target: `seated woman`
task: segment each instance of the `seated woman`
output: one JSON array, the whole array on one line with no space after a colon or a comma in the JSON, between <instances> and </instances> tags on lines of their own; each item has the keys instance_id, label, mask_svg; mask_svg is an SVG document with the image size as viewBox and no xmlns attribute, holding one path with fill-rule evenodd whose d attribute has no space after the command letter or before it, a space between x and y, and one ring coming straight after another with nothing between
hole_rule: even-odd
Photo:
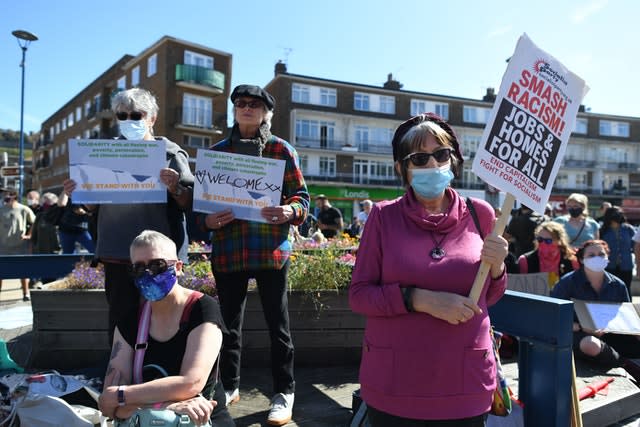
<instances>
[{"instance_id":1,"label":"seated woman","mask_svg":"<svg viewBox=\"0 0 640 427\"><path fill-rule=\"evenodd\" d=\"M564 228L561 224L551 221L547 221L536 227L535 231L534 250L521 255L518 260L519 274L546 272L550 274L548 282L551 288L563 275L579 268L579 263L576 258L573 250L570 246L568 236Z\"/></svg>"},{"instance_id":2,"label":"seated woman","mask_svg":"<svg viewBox=\"0 0 640 427\"><path fill-rule=\"evenodd\" d=\"M115 329L111 356L104 382L104 389L99 400L100 411L108 417L122 419L130 417L139 408L149 407L170 409L179 414L188 415L198 426L210 420L216 426L235 426L226 408L223 388L217 377L217 359L222 341L223 321L217 301L209 296L184 288L177 283L177 276L182 270L182 262L178 260L176 246L172 240L157 231L145 230L135 238L130 247L132 266L136 286L144 298L150 302L151 308L147 344L142 365L160 367L165 376L156 379L144 378L142 383L135 383L134 360L136 342L145 339L138 340L139 313L133 312L118 322Z\"/></svg>"},{"instance_id":3,"label":"seated woman","mask_svg":"<svg viewBox=\"0 0 640 427\"><path fill-rule=\"evenodd\" d=\"M607 243L601 240L589 240L577 251L577 257L581 265L579 269L562 277L550 293L552 297L569 300L573 298L588 301L617 302L629 302L630 300L624 281L604 270L608 264L609 248ZM607 333L597 330L591 330L583 327L575 320L573 326L573 351L576 356L598 363L607 369L614 367L622 367L633 376L636 382L640 384L640 367L634 362L628 358L640 358L640 341L637 336Z\"/></svg>"}]
</instances>

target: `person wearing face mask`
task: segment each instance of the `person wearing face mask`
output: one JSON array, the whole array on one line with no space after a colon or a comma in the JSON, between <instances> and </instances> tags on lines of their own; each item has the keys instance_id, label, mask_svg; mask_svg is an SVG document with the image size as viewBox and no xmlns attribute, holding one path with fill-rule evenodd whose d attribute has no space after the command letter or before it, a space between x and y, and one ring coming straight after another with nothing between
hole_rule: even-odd
<instances>
[{"instance_id":1,"label":"person wearing face mask","mask_svg":"<svg viewBox=\"0 0 640 427\"><path fill-rule=\"evenodd\" d=\"M603 218L603 224L600 233L601 239L607 242L610 250L609 263L606 270L624 281L630 295L632 295L631 290L631 285L633 277L633 260L632 255L633 251L635 230L630 224L628 224L622 210L619 206L612 206L605 211Z\"/></svg>"},{"instance_id":2,"label":"person wearing face mask","mask_svg":"<svg viewBox=\"0 0 640 427\"><path fill-rule=\"evenodd\" d=\"M165 138L154 136L153 127L158 115L159 109L156 98L147 90L140 88L133 88L119 92L112 97L111 105L121 133L119 144L126 140L154 140L163 141L166 145L166 163L158 166L159 179L167 188L167 203L109 204L84 206L95 218L97 214L97 240L95 244L95 256L104 264L105 280L105 292L109 306L109 329L112 334L118 318L138 309L139 294L127 270L128 260L128 244L144 229L153 229L171 237L177 246L180 259L186 262L188 245L185 212L191 209L194 177L190 169L188 154L181 147ZM63 198L71 197L76 187L76 181L68 179L63 182Z\"/></svg>"},{"instance_id":3,"label":"person wearing face mask","mask_svg":"<svg viewBox=\"0 0 640 427\"><path fill-rule=\"evenodd\" d=\"M121 420L130 417L140 408L166 409L189 416L194 424L202 425L209 421L216 426L227 427L235 425L226 408L224 390L217 378L216 367L225 327L217 300L207 295L185 288L178 284L177 276L181 274L183 263L178 258L175 244L170 238L156 231L145 230L133 240L130 247L131 263L128 267L137 288L146 302L140 312L134 310L118 321L114 334L111 356L104 380L104 388L99 400L99 408L105 416ZM134 362L136 343L147 343L141 365ZM140 319L148 315L149 320L146 329ZM147 330L147 337L140 335L139 327ZM130 426L128 422L119 422L115 425Z\"/></svg>"},{"instance_id":4,"label":"person wearing face mask","mask_svg":"<svg viewBox=\"0 0 640 427\"><path fill-rule=\"evenodd\" d=\"M500 299L506 289L506 271L503 261L507 254L508 241L492 233L495 216L493 207L482 199L465 199L449 185L462 172L463 159L455 132L443 119L431 112L404 121L396 130L392 142L395 169L406 187L406 193L396 200L377 202L372 208L363 231L349 291L350 309L367 317L360 370L361 397L367 403L369 420L372 426L423 426L434 420L448 420L446 425L467 426L484 426L491 406L495 377L495 358L482 356L492 352L488 307ZM490 271L477 304L468 296L482 260L490 264Z\"/></svg>"},{"instance_id":5,"label":"person wearing face mask","mask_svg":"<svg viewBox=\"0 0 640 427\"><path fill-rule=\"evenodd\" d=\"M626 286L623 281L605 270L609 262L609 248L606 242L602 240L587 240L577 252L577 257L581 265L579 269L564 276L560 280L551 291L551 297L568 300L575 299L597 302L631 302L630 297ZM615 367L623 367L640 385L640 367L630 359L635 358L640 358L640 340L637 336L606 333L581 327L574 313L573 334L573 351L576 356L599 365L606 370Z\"/></svg>"},{"instance_id":6,"label":"person wearing face mask","mask_svg":"<svg viewBox=\"0 0 640 427\"><path fill-rule=\"evenodd\" d=\"M548 282L551 288L564 274L579 269L579 264L573 250L569 244L568 237L562 225L552 221L548 221L539 225L535 230L535 249L520 256L518 260L519 274L546 272L550 274Z\"/></svg>"},{"instance_id":7,"label":"person wearing face mask","mask_svg":"<svg viewBox=\"0 0 640 427\"><path fill-rule=\"evenodd\" d=\"M588 198L584 194L576 193L571 193L564 203L569 214L556 217L554 220L564 226L568 236L570 245L575 249L579 248L586 240L600 239L599 230L600 226L598 222L589 216L588 205Z\"/></svg>"}]
</instances>

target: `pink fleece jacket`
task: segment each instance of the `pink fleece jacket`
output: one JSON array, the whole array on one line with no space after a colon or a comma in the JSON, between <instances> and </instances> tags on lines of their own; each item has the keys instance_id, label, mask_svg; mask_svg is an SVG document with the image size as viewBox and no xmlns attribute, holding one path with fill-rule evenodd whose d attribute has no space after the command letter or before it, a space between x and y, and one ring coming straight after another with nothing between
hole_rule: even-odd
<instances>
[{"instance_id":1,"label":"pink fleece jacket","mask_svg":"<svg viewBox=\"0 0 640 427\"><path fill-rule=\"evenodd\" d=\"M349 293L351 309L367 317L360 371L361 393L364 401L375 408L397 416L419 419L456 419L480 415L489 411L495 384L496 371L489 333L490 325L487 308L501 298L506 288L506 274L496 279L487 278L479 303L483 313L462 324L453 325L424 313L408 313L403 303L401 288L412 286L468 296L480 264L480 254L483 242L463 198L451 188L445 191L451 202L447 213L429 216L410 190L400 199L375 204L368 218L358 251ZM488 235L493 229L494 209L485 201L472 199L484 234ZM434 239L441 242L446 254L441 260L433 260L429 253L435 246Z\"/></svg>"}]
</instances>

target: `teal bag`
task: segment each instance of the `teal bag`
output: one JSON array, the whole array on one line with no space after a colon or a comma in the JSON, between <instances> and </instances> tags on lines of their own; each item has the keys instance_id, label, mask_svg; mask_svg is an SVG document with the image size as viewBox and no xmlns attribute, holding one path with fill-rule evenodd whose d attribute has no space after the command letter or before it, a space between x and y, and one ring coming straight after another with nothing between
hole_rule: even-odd
<instances>
[{"instance_id":1,"label":"teal bag","mask_svg":"<svg viewBox=\"0 0 640 427\"><path fill-rule=\"evenodd\" d=\"M115 421L115 427L156 427L160 426L171 427L196 427L196 424L192 421L188 415L184 415L178 414L171 410L165 409L155 409L147 408L145 409L140 409L127 419ZM203 426L212 426L211 422L209 421Z\"/></svg>"}]
</instances>

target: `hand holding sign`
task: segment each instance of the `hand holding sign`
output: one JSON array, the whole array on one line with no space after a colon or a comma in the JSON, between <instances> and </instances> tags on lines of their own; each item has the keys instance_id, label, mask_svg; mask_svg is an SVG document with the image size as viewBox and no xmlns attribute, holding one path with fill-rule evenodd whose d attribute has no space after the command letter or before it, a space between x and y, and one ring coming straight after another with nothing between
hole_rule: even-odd
<instances>
[{"instance_id":1,"label":"hand holding sign","mask_svg":"<svg viewBox=\"0 0 640 427\"><path fill-rule=\"evenodd\" d=\"M505 74L488 123L484 130L482 139L471 170L491 186L507 193L502 209L502 213L492 233L499 236L504 230L510 212L516 200L543 214L564 154L580 103L588 89L583 80L568 70L557 60L534 45L525 34L520 38ZM470 294L474 301L478 301L490 266L483 261Z\"/></svg>"}]
</instances>

